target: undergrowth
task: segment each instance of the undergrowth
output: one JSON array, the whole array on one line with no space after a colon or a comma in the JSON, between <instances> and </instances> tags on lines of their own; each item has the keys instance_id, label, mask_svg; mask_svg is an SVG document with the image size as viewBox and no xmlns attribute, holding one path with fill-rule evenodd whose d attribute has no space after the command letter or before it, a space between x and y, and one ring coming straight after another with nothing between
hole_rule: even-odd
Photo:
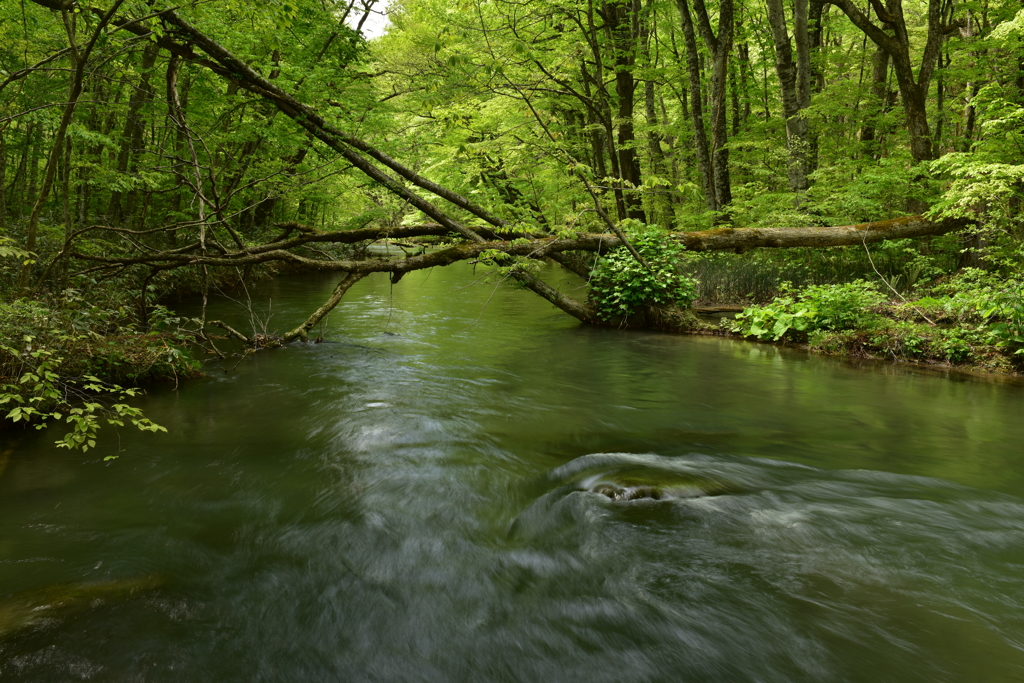
<instances>
[{"instance_id":1,"label":"undergrowth","mask_svg":"<svg viewBox=\"0 0 1024 683\"><path fill-rule=\"evenodd\" d=\"M868 355L903 360L938 362L1004 372L1013 371L1024 364L1024 282L968 267L955 276L918 289L910 298L888 298L877 285L860 280L840 285L817 285L799 290L786 286L782 295L763 305L748 307L732 321L724 323L729 331L765 341L786 341L807 344L810 349L836 354Z\"/></svg>"},{"instance_id":2,"label":"undergrowth","mask_svg":"<svg viewBox=\"0 0 1024 683\"><path fill-rule=\"evenodd\" d=\"M22 298L0 305L0 406L4 407L3 417L13 423L34 423L38 429L53 423L63 423L69 430L56 442L58 446L86 451L95 446L100 424L123 426L126 422L143 431L167 431L146 418L140 409L125 402L141 391L121 385L164 379L191 377L201 374L197 363L186 350L191 336L181 328L181 321L160 305L150 312L150 329L140 331L129 310L98 305L76 290L66 290L58 300L47 303Z\"/></svg>"}]
</instances>

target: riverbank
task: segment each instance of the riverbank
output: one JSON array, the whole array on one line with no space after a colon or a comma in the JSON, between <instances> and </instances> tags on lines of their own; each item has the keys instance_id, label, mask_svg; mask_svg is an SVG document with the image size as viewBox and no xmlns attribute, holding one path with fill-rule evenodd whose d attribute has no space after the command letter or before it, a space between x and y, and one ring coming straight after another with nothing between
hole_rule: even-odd
<instances>
[{"instance_id":1,"label":"riverbank","mask_svg":"<svg viewBox=\"0 0 1024 683\"><path fill-rule=\"evenodd\" d=\"M778 343L791 343L821 353L859 358L873 358L962 369L966 371L1018 376L1024 366L1020 284L976 269L965 269L956 275L906 296L884 291L877 285L861 280L839 285L815 285L798 290L788 289L767 304L746 307L731 320L725 318L720 324L723 333Z\"/></svg>"},{"instance_id":2,"label":"riverbank","mask_svg":"<svg viewBox=\"0 0 1024 683\"><path fill-rule=\"evenodd\" d=\"M56 444L65 447L86 450L95 447L97 431L102 424L122 425L126 423L147 431L164 430L144 417L140 409L125 402L138 394L142 385L193 378L202 375L200 363L190 355L190 335L181 326L183 322L160 305L151 310L149 330L140 330L133 314L122 307L106 306L73 290L66 290L60 302L45 302L22 299L0 304L0 352L0 406L4 410L0 429L32 424L39 428L50 422L64 423L69 429Z\"/></svg>"}]
</instances>

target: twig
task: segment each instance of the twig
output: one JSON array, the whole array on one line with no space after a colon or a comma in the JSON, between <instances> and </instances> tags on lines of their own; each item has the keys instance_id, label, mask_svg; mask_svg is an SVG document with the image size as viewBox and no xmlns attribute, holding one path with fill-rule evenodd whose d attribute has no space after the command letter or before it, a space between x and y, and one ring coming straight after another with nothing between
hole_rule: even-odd
<instances>
[{"instance_id":1,"label":"twig","mask_svg":"<svg viewBox=\"0 0 1024 683\"><path fill-rule=\"evenodd\" d=\"M933 327L937 327L936 323L926 316L922 310L908 301L903 295L894 288L884 276L880 273L875 264L866 243L866 239L862 235L863 245L873 270L887 287L906 304L910 305L927 323Z\"/></svg>"}]
</instances>

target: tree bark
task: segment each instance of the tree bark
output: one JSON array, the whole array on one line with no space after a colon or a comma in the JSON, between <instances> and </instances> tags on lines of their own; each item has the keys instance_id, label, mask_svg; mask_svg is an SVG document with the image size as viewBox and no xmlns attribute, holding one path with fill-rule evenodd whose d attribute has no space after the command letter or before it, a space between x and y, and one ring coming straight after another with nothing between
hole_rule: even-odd
<instances>
[{"instance_id":1,"label":"tree bark","mask_svg":"<svg viewBox=\"0 0 1024 683\"><path fill-rule=\"evenodd\" d=\"M712 68L710 94L711 98L712 134L711 146L712 154L712 164L715 192L720 211L732 202L729 162L727 123L727 106L726 97L728 73L728 62L732 47L734 28L734 9L733 0L719 0L718 25L718 34L713 33L704 0L694 0L697 17L697 26L705 44L712 57Z\"/></svg>"},{"instance_id":2,"label":"tree bark","mask_svg":"<svg viewBox=\"0 0 1024 683\"><path fill-rule=\"evenodd\" d=\"M719 211L720 205L715 189L714 178L703 108L703 97L701 85L701 70L695 33L688 0L677 0L677 5L680 13L685 45L691 117L694 130L694 139L695 155L708 211Z\"/></svg>"},{"instance_id":3,"label":"tree bark","mask_svg":"<svg viewBox=\"0 0 1024 683\"><path fill-rule=\"evenodd\" d=\"M614 54L617 112L615 123L617 130L616 140L620 178L625 181L624 200L627 217L646 222L642 204L642 196L639 190L642 184L640 166L635 147L634 115L636 82L634 77L635 55L639 40L640 9L638 0L605 2L603 15L611 30Z\"/></svg>"},{"instance_id":4,"label":"tree bark","mask_svg":"<svg viewBox=\"0 0 1024 683\"><path fill-rule=\"evenodd\" d=\"M793 51L788 29L782 0L767 0L767 12L776 54L776 71L780 86L782 107L786 125L786 143L789 154L787 171L790 190L795 193L804 193L808 188L808 123L802 112L810 105L809 73L809 52L807 44L807 31L806 0L796 0L794 13L795 33L797 45L797 62L793 58Z\"/></svg>"},{"instance_id":5,"label":"tree bark","mask_svg":"<svg viewBox=\"0 0 1024 683\"><path fill-rule=\"evenodd\" d=\"M878 133L877 128L881 119L889 109L891 99L888 86L889 54L881 48L877 48L872 61L872 99L864 120L859 137L864 152L876 159L880 156L879 144L876 140Z\"/></svg>"},{"instance_id":6,"label":"tree bark","mask_svg":"<svg viewBox=\"0 0 1024 683\"><path fill-rule=\"evenodd\" d=\"M885 0L884 6L881 0L870 0L873 9L885 28L881 28L872 23L869 17L850 0L826 0L836 6L880 48L889 55L899 88L909 134L911 153L916 162L933 159L933 147L927 117L926 104L930 81L938 59L943 41L956 26L944 25L942 19L946 0L929 0L927 15L927 37L916 76L911 60L911 43L903 11L902 0Z\"/></svg>"}]
</instances>

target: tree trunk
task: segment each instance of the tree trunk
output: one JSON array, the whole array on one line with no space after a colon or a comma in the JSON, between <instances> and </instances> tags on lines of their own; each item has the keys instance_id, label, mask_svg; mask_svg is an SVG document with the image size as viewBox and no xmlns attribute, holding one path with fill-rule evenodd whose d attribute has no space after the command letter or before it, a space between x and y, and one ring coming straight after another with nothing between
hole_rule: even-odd
<instances>
[{"instance_id":1,"label":"tree trunk","mask_svg":"<svg viewBox=\"0 0 1024 683\"><path fill-rule=\"evenodd\" d=\"M705 197L706 205L709 211L719 211L720 207L715 189L711 158L704 118L700 68L697 43L691 15L687 0L676 0L681 17L686 53L691 115L694 131L695 155Z\"/></svg>"},{"instance_id":2,"label":"tree trunk","mask_svg":"<svg viewBox=\"0 0 1024 683\"><path fill-rule=\"evenodd\" d=\"M899 88L909 134L911 153L916 162L933 159L933 147L927 118L926 103L930 81L940 53L942 44L951 28L943 23L944 0L929 0L927 20L928 32L919 67L916 76L911 61L912 48L903 12L902 0L886 0L884 7L881 0L871 0L873 9L885 28L880 28L872 23L869 17L856 6L852 0L826 0L836 6L881 49L885 51L891 60Z\"/></svg>"},{"instance_id":3,"label":"tree trunk","mask_svg":"<svg viewBox=\"0 0 1024 683\"><path fill-rule=\"evenodd\" d=\"M642 204L642 196L639 190L642 184L640 168L635 146L634 117L636 83L634 77L635 51L639 41L639 26L640 16L638 0L628 0L624 2L604 5L604 13L611 28L614 49L617 114L616 120L619 173L625 187L623 191L626 217L646 222Z\"/></svg>"},{"instance_id":4,"label":"tree trunk","mask_svg":"<svg viewBox=\"0 0 1024 683\"><path fill-rule=\"evenodd\" d=\"M137 159L144 145L145 121L140 115L141 110L153 95L149 82L149 71L154 66L159 49L156 45L149 43L143 51L140 67L141 72L138 87L133 90L130 99L116 165L116 172L123 175L129 171L129 163L133 160L132 169L137 171ZM114 190L111 195L108 213L112 222L119 223L124 219L126 212L129 216L132 212L131 207L125 211L121 205L122 193Z\"/></svg>"},{"instance_id":5,"label":"tree trunk","mask_svg":"<svg viewBox=\"0 0 1024 683\"><path fill-rule=\"evenodd\" d=\"M5 130L0 127L0 230L6 231L7 225L6 177L7 173L7 151Z\"/></svg>"},{"instance_id":6,"label":"tree trunk","mask_svg":"<svg viewBox=\"0 0 1024 683\"><path fill-rule=\"evenodd\" d=\"M935 132L933 146L933 158L940 158L942 151L942 142L944 130L945 116L945 91L943 73L941 69L943 65L940 58L940 70L936 77L936 117ZM947 53L946 66L950 65Z\"/></svg>"},{"instance_id":7,"label":"tree trunk","mask_svg":"<svg viewBox=\"0 0 1024 683\"><path fill-rule=\"evenodd\" d=\"M873 57L872 74L872 102L864 119L864 123L860 132L859 140L865 153L876 159L880 158L880 144L876 139L878 135L877 127L881 119L889 108L890 96L888 86L889 54L881 48L877 48Z\"/></svg>"},{"instance_id":8,"label":"tree trunk","mask_svg":"<svg viewBox=\"0 0 1024 683\"><path fill-rule=\"evenodd\" d=\"M809 76L806 72L809 67L809 54L807 48L806 14L802 16L803 26L802 36L804 41L802 70L795 63L782 0L767 0L768 18L772 33L776 56L776 71L780 85L782 106L786 125L786 142L789 153L788 176L790 191L803 194L808 188L808 123L802 112L809 104ZM798 59L800 55L800 13L798 9L795 13L795 22L799 26L796 32L798 47ZM796 0L796 6L806 8L806 0ZM798 194L797 205L801 200Z\"/></svg>"},{"instance_id":9,"label":"tree trunk","mask_svg":"<svg viewBox=\"0 0 1024 683\"><path fill-rule=\"evenodd\" d=\"M645 114L647 121L647 139L649 155L651 160L651 175L664 179L669 175L662 146L662 137L659 131L660 127L656 104L656 99L654 83L648 79L644 83L645 105ZM672 228L673 219L672 202L662 189L656 189L652 195L650 203L653 221L665 228Z\"/></svg>"},{"instance_id":10,"label":"tree trunk","mask_svg":"<svg viewBox=\"0 0 1024 683\"><path fill-rule=\"evenodd\" d=\"M712 56L712 69L710 90L712 115L712 166L715 192L720 212L732 202L731 191L727 126L727 112L726 94L728 74L728 62L733 42L734 24L734 11L733 0L719 0L718 31L717 37L712 30L704 0L694 0L697 17L697 26L705 44Z\"/></svg>"},{"instance_id":11,"label":"tree trunk","mask_svg":"<svg viewBox=\"0 0 1024 683\"><path fill-rule=\"evenodd\" d=\"M97 24L89 41L83 50L76 45L74 25L74 18L68 10L62 10L61 13L72 49L72 58L74 65L68 91L68 99L56 132L55 137L44 173L44 178L30 216L26 234L25 250L31 252L35 251L38 226L42 210L55 178L60 156L63 151L65 137L83 89L86 63L97 40L124 0L117 0ZM30 283L31 264L25 264L21 271L19 286L27 294Z\"/></svg>"}]
</instances>

